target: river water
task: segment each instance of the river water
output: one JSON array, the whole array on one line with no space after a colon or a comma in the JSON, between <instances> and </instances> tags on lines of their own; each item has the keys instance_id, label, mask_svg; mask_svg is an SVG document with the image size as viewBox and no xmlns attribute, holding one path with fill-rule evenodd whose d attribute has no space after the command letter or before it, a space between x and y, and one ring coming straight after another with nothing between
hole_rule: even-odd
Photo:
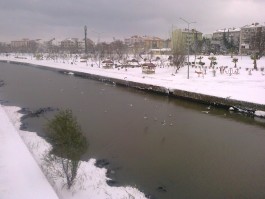
<instances>
[{"instance_id":1,"label":"river water","mask_svg":"<svg viewBox=\"0 0 265 199\"><path fill-rule=\"evenodd\" d=\"M107 159L110 164L106 167L112 170L112 174L117 186L135 186L153 198L169 199L182 198L192 199L219 198L265 198L265 121L258 118L252 118L205 105L197 104L161 95L145 92L127 87L123 87L43 69L28 66L5 63L0 63L0 80L4 80L6 86L0 87L0 100L7 101L6 105L12 105L29 108L35 110L41 107L51 107L65 109L71 109L78 120L89 143L89 149L84 158ZM28 130L38 132L40 136L45 136L44 128L48 118L52 117L55 112L49 112L43 117L27 119Z\"/></svg>"}]
</instances>

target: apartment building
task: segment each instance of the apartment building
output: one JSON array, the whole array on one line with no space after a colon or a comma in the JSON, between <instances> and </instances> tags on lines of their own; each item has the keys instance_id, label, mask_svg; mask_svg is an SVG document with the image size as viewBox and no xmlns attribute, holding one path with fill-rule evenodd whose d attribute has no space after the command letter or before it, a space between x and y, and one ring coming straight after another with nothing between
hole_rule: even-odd
<instances>
[{"instance_id":1,"label":"apartment building","mask_svg":"<svg viewBox=\"0 0 265 199\"><path fill-rule=\"evenodd\" d=\"M145 36L144 38L143 36L144 42L144 49L146 50L155 49L159 49L164 48L164 40L158 37L150 36Z\"/></svg>"},{"instance_id":2,"label":"apartment building","mask_svg":"<svg viewBox=\"0 0 265 199\"><path fill-rule=\"evenodd\" d=\"M124 43L128 46L132 46L136 44L136 43L139 44L143 43L144 42L144 38L141 36L135 35L133 36L129 37L131 38L126 38L124 41Z\"/></svg>"},{"instance_id":3,"label":"apartment building","mask_svg":"<svg viewBox=\"0 0 265 199\"><path fill-rule=\"evenodd\" d=\"M171 46L172 49L177 48L181 47L179 46L184 46L187 50L189 45L190 47L191 50L196 50L197 44L199 40L200 42L203 38L202 36L202 32L200 32L194 29L189 30L187 29L176 29L172 31Z\"/></svg>"},{"instance_id":4,"label":"apartment building","mask_svg":"<svg viewBox=\"0 0 265 199\"><path fill-rule=\"evenodd\" d=\"M232 47L237 50L239 49L240 39L240 33L241 29L239 28L223 28L225 29L220 29L215 31L213 34L211 43L213 50L214 48L216 52L227 52L228 45L230 47Z\"/></svg>"},{"instance_id":5,"label":"apartment building","mask_svg":"<svg viewBox=\"0 0 265 199\"><path fill-rule=\"evenodd\" d=\"M258 35L262 32L265 33L265 26L258 23L253 23L250 25L246 25L241 28L240 39L240 46L239 50L240 54L247 54L249 55L257 51L256 47L255 46L253 41L257 35Z\"/></svg>"},{"instance_id":6,"label":"apartment building","mask_svg":"<svg viewBox=\"0 0 265 199\"><path fill-rule=\"evenodd\" d=\"M152 36L141 36L135 35L129 38L126 38L124 41L125 44L132 49L135 48L137 48L141 51L143 51L147 52L152 49L157 49L168 48L168 40L165 40L158 37Z\"/></svg>"},{"instance_id":7,"label":"apartment building","mask_svg":"<svg viewBox=\"0 0 265 199\"><path fill-rule=\"evenodd\" d=\"M19 40L11 41L11 47L14 48L24 48L29 46L30 42L30 40L28 39L21 39L23 40Z\"/></svg>"},{"instance_id":8,"label":"apartment building","mask_svg":"<svg viewBox=\"0 0 265 199\"><path fill-rule=\"evenodd\" d=\"M19 40L11 41L11 45L10 43L11 49L15 52L35 52L38 46L37 40L23 39L21 40Z\"/></svg>"}]
</instances>

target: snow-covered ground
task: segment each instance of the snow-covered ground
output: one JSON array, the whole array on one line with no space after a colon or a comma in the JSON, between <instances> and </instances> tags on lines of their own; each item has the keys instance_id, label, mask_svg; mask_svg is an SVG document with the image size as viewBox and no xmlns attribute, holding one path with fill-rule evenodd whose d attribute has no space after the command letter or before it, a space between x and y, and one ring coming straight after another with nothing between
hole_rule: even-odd
<instances>
[{"instance_id":1,"label":"snow-covered ground","mask_svg":"<svg viewBox=\"0 0 265 199\"><path fill-rule=\"evenodd\" d=\"M0 199L36 199L34 198L42 199L56 199L58 198L56 194L49 183L31 154L19 135L16 128L12 125L14 124L18 127L18 123L16 120L10 121L0 104L0 107L0 162Z\"/></svg>"},{"instance_id":2,"label":"snow-covered ground","mask_svg":"<svg viewBox=\"0 0 265 199\"><path fill-rule=\"evenodd\" d=\"M55 199L59 198L64 199L120 199L131 199L129 198L146 199L145 195L135 188L131 187L111 187L105 182L109 179L106 176L107 169L99 168L94 165L96 159L91 159L87 162L82 161L78 171L77 178L77 183L69 190L63 187L64 179L59 177L54 173L57 172L59 167L54 162L53 167L45 162L44 158L51 147L46 141L33 132L23 131L19 130L21 113L16 112L21 108L15 107L5 107L0 105L0 136L1 140L0 151L0 199Z\"/></svg>"}]
</instances>

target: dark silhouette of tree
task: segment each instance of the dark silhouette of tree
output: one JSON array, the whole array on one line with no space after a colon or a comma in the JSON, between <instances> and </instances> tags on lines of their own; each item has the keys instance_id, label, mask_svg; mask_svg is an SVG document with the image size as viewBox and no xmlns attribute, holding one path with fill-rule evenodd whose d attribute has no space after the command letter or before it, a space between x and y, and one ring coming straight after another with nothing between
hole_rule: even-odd
<instances>
[{"instance_id":1,"label":"dark silhouette of tree","mask_svg":"<svg viewBox=\"0 0 265 199\"><path fill-rule=\"evenodd\" d=\"M235 69L237 66L238 58L233 58L232 62L235 64L234 67Z\"/></svg>"},{"instance_id":2,"label":"dark silhouette of tree","mask_svg":"<svg viewBox=\"0 0 265 199\"><path fill-rule=\"evenodd\" d=\"M259 69L257 67L257 60L259 60L263 55L264 57L265 49L265 29L261 27L260 26L252 37L251 36L250 43L251 49L253 53L251 56L252 61L253 60L254 68L255 70Z\"/></svg>"},{"instance_id":3,"label":"dark silhouette of tree","mask_svg":"<svg viewBox=\"0 0 265 199\"><path fill-rule=\"evenodd\" d=\"M251 39L251 45L253 50L254 50L257 57L260 58L263 56L264 56L265 50L265 29L262 29L262 27L258 28L257 30Z\"/></svg>"},{"instance_id":4,"label":"dark silhouette of tree","mask_svg":"<svg viewBox=\"0 0 265 199\"><path fill-rule=\"evenodd\" d=\"M223 43L225 47L228 51L229 53L230 51L231 55L237 51L238 47L238 46L235 45L235 42L232 37L229 39L230 35L229 37L229 30L227 33L227 36L225 32L223 34Z\"/></svg>"},{"instance_id":5,"label":"dark silhouette of tree","mask_svg":"<svg viewBox=\"0 0 265 199\"><path fill-rule=\"evenodd\" d=\"M212 51L211 44L211 40L207 38L204 37L199 45L201 45L202 52L206 54L210 54Z\"/></svg>"}]
</instances>

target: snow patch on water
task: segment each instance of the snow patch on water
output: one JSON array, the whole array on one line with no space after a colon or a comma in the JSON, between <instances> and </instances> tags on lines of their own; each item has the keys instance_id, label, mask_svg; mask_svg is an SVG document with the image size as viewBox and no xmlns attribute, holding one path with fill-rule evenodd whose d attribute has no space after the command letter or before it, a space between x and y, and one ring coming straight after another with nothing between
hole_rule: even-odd
<instances>
[{"instance_id":1,"label":"snow patch on water","mask_svg":"<svg viewBox=\"0 0 265 199\"><path fill-rule=\"evenodd\" d=\"M257 110L256 112L255 110L255 115L261 117L265 117L265 111L261 111Z\"/></svg>"}]
</instances>

